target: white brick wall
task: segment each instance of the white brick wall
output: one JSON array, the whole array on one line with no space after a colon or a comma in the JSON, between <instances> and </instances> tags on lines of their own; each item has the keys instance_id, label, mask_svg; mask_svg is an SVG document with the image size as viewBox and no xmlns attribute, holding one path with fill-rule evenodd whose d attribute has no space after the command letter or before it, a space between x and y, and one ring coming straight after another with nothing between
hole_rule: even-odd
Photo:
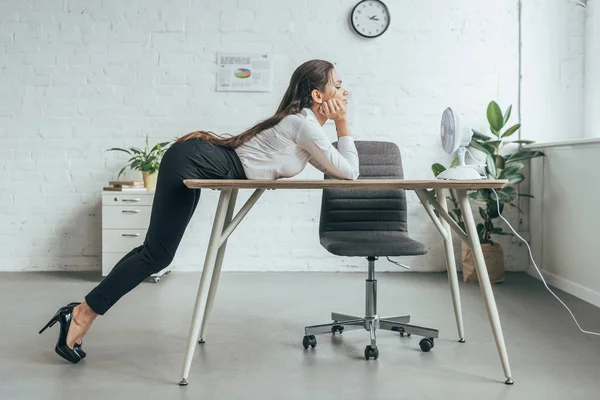
<instances>
[{"instance_id":1,"label":"white brick wall","mask_svg":"<svg viewBox=\"0 0 600 400\"><path fill-rule=\"evenodd\" d=\"M448 104L460 108L476 128L486 131L485 106L493 98L504 107L517 104L518 9L516 1L486 2L475 0L422 1L388 0L393 25L384 36L375 40L362 40L349 29L348 15L357 0L230 0L216 1L46 0L0 0L0 270L100 269L100 189L118 173L124 159L102 150L115 146L141 145L146 134L154 141L172 139L193 130L208 129L219 132L238 132L274 111L295 67L309 58L324 58L335 62L358 108L352 129L357 140L392 140L401 147L407 179L430 178L432 162L449 163L450 157L441 150L438 138L440 113ZM366 268L364 259L331 257L318 243L319 192L267 192L230 240L225 270L346 270ZM274 92L258 94L215 93L215 56L217 51L249 51L272 54L275 62ZM218 192L205 191L174 263L179 269L201 268ZM413 193L409 193L409 228L413 237L432 246L426 257L398 260L420 271L438 271L445 268L440 238ZM506 240L507 269L526 269L525 253ZM321 174L309 166L301 178L321 178ZM380 269L398 269L384 259L379 262ZM251 193L240 192L240 202ZM332 125L325 128L335 138Z\"/></svg>"}]
</instances>

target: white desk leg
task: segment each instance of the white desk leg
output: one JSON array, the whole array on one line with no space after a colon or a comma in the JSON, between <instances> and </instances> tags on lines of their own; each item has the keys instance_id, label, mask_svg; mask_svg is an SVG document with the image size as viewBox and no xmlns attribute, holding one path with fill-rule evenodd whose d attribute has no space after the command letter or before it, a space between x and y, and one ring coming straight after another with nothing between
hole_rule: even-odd
<instances>
[{"instance_id":1,"label":"white desk leg","mask_svg":"<svg viewBox=\"0 0 600 400\"><path fill-rule=\"evenodd\" d=\"M218 284L227 243L226 239L219 249L217 253L216 261L210 285L206 306L203 315L199 339L199 343L204 343L206 336L206 327L210 318L213 304ZM225 227L231 223L238 193L238 189L232 189L231 197L228 206L224 224Z\"/></svg>"},{"instance_id":2,"label":"white desk leg","mask_svg":"<svg viewBox=\"0 0 600 400\"><path fill-rule=\"evenodd\" d=\"M207 278L211 276L214 268L225 221L226 214L231 196L231 189L221 191L217 208L214 219L212 230L203 268L192 319L182 374L182 379L179 384L185 387L188 383L187 378L188 378L201 324L202 314L205 309L208 295L207 290L208 283Z\"/></svg>"},{"instance_id":3,"label":"white desk leg","mask_svg":"<svg viewBox=\"0 0 600 400\"><path fill-rule=\"evenodd\" d=\"M491 285L479 239L469 199L466 190L457 190L457 194L464 221L471 248L474 256L475 265L481 290L487 310L490 322L506 379L505 384L513 384L512 376L499 316Z\"/></svg>"},{"instance_id":4,"label":"white desk leg","mask_svg":"<svg viewBox=\"0 0 600 400\"><path fill-rule=\"evenodd\" d=\"M452 230L446 220L440 217L440 221L447 234L444 240L444 244L446 256L448 275L453 303L459 339L459 343L465 343L462 310L459 289L458 278L453 245L452 238ZM444 210L448 211L447 202L448 189L437 189L435 194L440 205Z\"/></svg>"}]
</instances>

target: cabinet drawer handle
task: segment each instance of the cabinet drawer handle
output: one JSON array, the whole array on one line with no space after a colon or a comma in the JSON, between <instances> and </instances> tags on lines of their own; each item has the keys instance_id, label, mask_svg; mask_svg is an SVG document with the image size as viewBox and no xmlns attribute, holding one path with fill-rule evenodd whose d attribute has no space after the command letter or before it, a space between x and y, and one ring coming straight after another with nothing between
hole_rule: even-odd
<instances>
[{"instance_id":1,"label":"cabinet drawer handle","mask_svg":"<svg viewBox=\"0 0 600 400\"><path fill-rule=\"evenodd\" d=\"M140 236L140 233L128 234L130 233L123 233L122 236L125 237L136 237Z\"/></svg>"},{"instance_id":2,"label":"cabinet drawer handle","mask_svg":"<svg viewBox=\"0 0 600 400\"><path fill-rule=\"evenodd\" d=\"M122 213L130 213L135 214L140 213L140 210L122 210Z\"/></svg>"},{"instance_id":3,"label":"cabinet drawer handle","mask_svg":"<svg viewBox=\"0 0 600 400\"><path fill-rule=\"evenodd\" d=\"M137 199L122 199L122 202L139 202L142 200L139 198L135 198Z\"/></svg>"}]
</instances>

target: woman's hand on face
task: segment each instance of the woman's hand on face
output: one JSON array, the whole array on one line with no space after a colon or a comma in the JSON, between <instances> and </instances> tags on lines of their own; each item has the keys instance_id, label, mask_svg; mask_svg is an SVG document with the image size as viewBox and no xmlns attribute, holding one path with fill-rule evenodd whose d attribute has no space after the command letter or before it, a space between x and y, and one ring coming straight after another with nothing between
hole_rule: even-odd
<instances>
[{"instance_id":1,"label":"woman's hand on face","mask_svg":"<svg viewBox=\"0 0 600 400\"><path fill-rule=\"evenodd\" d=\"M345 120L346 118L347 107L343 102L337 99L331 99L321 104L319 108L319 112L328 119L332 119L336 122Z\"/></svg>"}]
</instances>

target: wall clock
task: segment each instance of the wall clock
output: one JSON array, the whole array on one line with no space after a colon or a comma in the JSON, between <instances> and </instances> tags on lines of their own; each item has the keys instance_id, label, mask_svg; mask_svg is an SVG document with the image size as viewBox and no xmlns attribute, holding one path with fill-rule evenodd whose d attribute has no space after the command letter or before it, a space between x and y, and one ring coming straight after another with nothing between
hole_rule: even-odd
<instances>
[{"instance_id":1,"label":"wall clock","mask_svg":"<svg viewBox=\"0 0 600 400\"><path fill-rule=\"evenodd\" d=\"M390 24L390 14L386 5L381 0L362 0L354 7L350 15L352 27L360 35L366 38L374 38L380 36L386 31Z\"/></svg>"}]
</instances>

